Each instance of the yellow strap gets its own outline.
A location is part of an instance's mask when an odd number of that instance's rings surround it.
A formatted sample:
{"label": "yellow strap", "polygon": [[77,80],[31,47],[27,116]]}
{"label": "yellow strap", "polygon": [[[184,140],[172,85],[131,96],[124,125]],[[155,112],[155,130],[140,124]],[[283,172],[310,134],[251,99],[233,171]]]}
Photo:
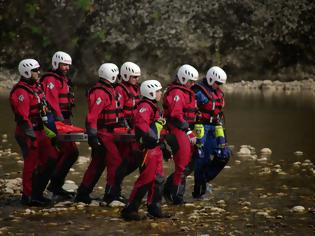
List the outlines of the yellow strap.
{"label": "yellow strap", "polygon": [[204,128],[203,124],[196,124],[194,125],[194,129],[193,131],[195,135],[198,139],[202,139],[200,138],[204,137],[205,131],[204,133]]}
{"label": "yellow strap", "polygon": [[222,126],[220,125],[216,126],[215,127],[215,137],[224,137],[224,131]]}

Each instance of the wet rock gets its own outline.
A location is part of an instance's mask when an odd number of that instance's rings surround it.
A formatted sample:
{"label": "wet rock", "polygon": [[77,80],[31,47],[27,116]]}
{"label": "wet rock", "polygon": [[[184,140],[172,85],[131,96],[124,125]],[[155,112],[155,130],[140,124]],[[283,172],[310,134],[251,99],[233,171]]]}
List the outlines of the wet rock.
{"label": "wet rock", "polygon": [[274,218],[279,219],[283,219],[283,216],[282,215],[278,215]]}
{"label": "wet rock", "polygon": [[292,164],[294,168],[300,168],[301,166],[301,162],[295,162]]}
{"label": "wet rock", "polygon": [[187,207],[195,207],[195,204],[193,203],[185,203],[184,206]]}
{"label": "wet rock", "polygon": [[260,216],[264,216],[265,217],[269,215],[269,213],[264,211],[259,211],[255,213],[257,214],[256,215]]}
{"label": "wet rock", "polygon": [[302,206],[293,206],[295,207],[291,208],[291,212],[297,213],[301,213],[305,212],[305,208]]}
{"label": "wet rock", "polygon": [[191,220],[197,220],[201,217],[199,216],[201,215],[193,214],[189,216],[188,219]]}
{"label": "wet rock", "polygon": [[278,175],[283,175],[281,176],[287,175],[287,173],[283,171],[278,172]]}
{"label": "wet rock", "polygon": [[243,201],[245,202],[240,202],[238,203],[242,206],[251,206],[251,202],[247,201]]}
{"label": "wet rock", "polygon": [[77,163],[80,164],[88,163],[90,160],[90,158],[83,156],[79,156]]}
{"label": "wet rock", "polygon": [[231,169],[231,166],[227,165],[223,168],[226,169]]}
{"label": "wet rock", "polygon": [[88,205],[83,203],[79,203],[74,206],[78,209],[83,209]]}
{"label": "wet rock", "polygon": [[1,138],[2,136],[2,139],[7,139],[8,137],[8,135],[6,134],[2,134]]}
{"label": "wet rock", "polygon": [[249,148],[247,147],[241,147],[241,149],[240,149],[238,153],[237,151],[237,156],[250,156],[251,154],[251,152]]}
{"label": "wet rock", "polygon": [[190,230],[189,227],[185,226],[183,226],[179,228],[181,229],[179,230],[186,232]]}
{"label": "wet rock", "polygon": [[236,163],[234,164],[241,164],[241,162],[242,161],[238,160],[233,161]]}
{"label": "wet rock", "polygon": [[302,156],[303,154],[303,152],[301,151],[296,151],[293,153],[297,156]]}
{"label": "wet rock", "polygon": [[224,200],[221,200],[217,201],[217,204],[222,207],[225,207],[226,206],[226,202]]}
{"label": "wet rock", "polygon": [[269,160],[267,159],[269,158],[263,157],[256,160],[259,162],[267,162]]}
{"label": "wet rock", "polygon": [[153,229],[155,229],[159,227],[159,224],[154,222],[152,223],[150,223],[150,227]]}
{"label": "wet rock", "polygon": [[37,213],[33,210],[29,209],[25,209],[25,212],[22,214],[27,215],[29,215]]}
{"label": "wet rock", "polygon": [[271,149],[269,148],[264,148],[260,150],[260,153],[263,155],[271,155],[272,153]]}
{"label": "wet rock", "polygon": [[271,169],[269,167],[266,167],[262,168],[258,174],[258,175],[262,176],[265,175],[269,175],[271,173]]}
{"label": "wet rock", "polygon": [[115,201],[117,200],[113,201],[108,205],[111,207],[124,207],[125,205],[125,204],[119,201]]}
{"label": "wet rock", "polygon": [[208,208],[211,213],[223,213],[226,211],[224,209],[217,207],[210,207]]}

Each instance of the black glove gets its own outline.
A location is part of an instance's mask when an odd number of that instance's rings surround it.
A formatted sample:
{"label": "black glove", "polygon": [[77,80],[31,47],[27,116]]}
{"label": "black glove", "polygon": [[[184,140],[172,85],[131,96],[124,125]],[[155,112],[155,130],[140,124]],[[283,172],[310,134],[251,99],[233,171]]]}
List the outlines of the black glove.
{"label": "black glove", "polygon": [[101,146],[101,144],[98,139],[96,135],[95,137],[94,135],[92,136],[88,136],[88,143],[91,148],[99,148],[97,147]]}
{"label": "black glove", "polygon": [[35,133],[33,128],[29,126],[29,125],[26,121],[22,121],[21,123],[20,121],[20,126],[24,132],[24,133],[28,139],[29,139],[31,143],[31,147],[33,148],[37,148],[38,146],[38,144]]}
{"label": "black glove", "polygon": [[96,149],[100,147],[101,145],[101,144],[98,139],[97,134],[97,129],[93,128],[87,127],[88,141],[89,146],[92,148]]}

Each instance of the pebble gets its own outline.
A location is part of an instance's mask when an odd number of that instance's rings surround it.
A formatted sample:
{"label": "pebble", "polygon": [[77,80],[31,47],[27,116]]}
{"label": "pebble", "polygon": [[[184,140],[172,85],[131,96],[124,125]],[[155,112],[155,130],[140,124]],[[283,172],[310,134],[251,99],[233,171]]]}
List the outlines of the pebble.
{"label": "pebble", "polygon": [[76,208],[79,209],[84,209],[86,205],[87,204],[81,203],[80,203],[76,205]]}
{"label": "pebble", "polygon": [[218,203],[217,204],[221,206],[226,206],[226,202],[224,200],[220,200],[216,202]]}
{"label": "pebble", "polygon": [[240,151],[238,152],[237,153],[238,156],[243,156],[244,154],[244,156],[248,155],[248,157],[251,153],[250,149],[247,147],[241,147]]}
{"label": "pebble", "polygon": [[268,158],[264,157],[257,159],[258,162],[264,162],[268,161]]}
{"label": "pebble", "polygon": [[8,135],[6,134],[2,134],[2,139],[7,139],[8,137]]}
{"label": "pebble", "polygon": [[150,224],[150,227],[154,229],[159,227],[159,224],[154,222]]}
{"label": "pebble", "polygon": [[255,214],[261,216],[265,216],[265,217],[269,215],[268,212],[265,212],[259,211]]}
{"label": "pebble", "polygon": [[101,204],[97,201],[95,200],[91,200],[93,201],[89,204],[89,206],[93,207],[97,207]]}
{"label": "pebble", "polygon": [[305,208],[302,206],[295,206],[290,210],[293,212],[297,213],[301,213],[305,212]]}
{"label": "pebble", "polygon": [[239,160],[235,160],[235,164],[240,164],[242,162]]}
{"label": "pebble", "polygon": [[111,207],[123,207],[126,205],[122,202],[118,201],[115,200],[111,202],[108,206]]}
{"label": "pebble", "polygon": [[301,162],[295,162],[292,164],[294,168],[299,168],[301,166]]}
{"label": "pebble", "polygon": [[179,229],[182,231],[189,231],[189,227],[185,226],[184,226]]}
{"label": "pebble", "polygon": [[294,154],[298,156],[302,156],[303,154],[303,152],[301,151],[295,151]]}
{"label": "pebble", "polygon": [[272,153],[271,149],[269,148],[264,148],[260,150],[260,153],[266,155],[271,155]]}
{"label": "pebble", "polygon": [[83,164],[86,163],[90,161],[90,158],[83,156],[79,156],[77,163],[79,164]]}

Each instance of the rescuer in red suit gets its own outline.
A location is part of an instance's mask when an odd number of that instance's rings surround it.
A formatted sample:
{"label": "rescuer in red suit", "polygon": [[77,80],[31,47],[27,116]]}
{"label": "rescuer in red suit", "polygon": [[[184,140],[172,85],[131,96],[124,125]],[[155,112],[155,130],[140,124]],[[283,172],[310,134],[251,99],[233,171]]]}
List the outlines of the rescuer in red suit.
{"label": "rescuer in red suit", "polygon": [[15,120],[17,124],[15,132],[15,137],[21,149],[24,161],[22,183],[23,187],[22,194],[21,203],[25,205],[36,206],[47,206],[51,200],[43,196],[43,193],[54,169],[58,156],[58,152],[52,144],[50,139],[46,135],[44,129],[44,125],[47,120],[47,113],[49,109],[46,102],[44,93],[41,86],[38,82],[40,70],[40,65],[35,59],[24,59],[19,64],[18,70],[21,76],[20,80],[12,89],[9,97],[11,106],[15,116]]}
{"label": "rescuer in red suit", "polygon": [[[52,109],[53,114],[56,121],[61,121],[67,124],[71,124],[72,109],[74,106],[74,99],[73,86],[70,78],[67,76],[72,62],[70,55],[64,52],[58,51],[52,56],[52,70],[43,75],[40,81],[43,86],[47,100]],[[63,198],[73,198],[74,193],[67,191],[62,188],[67,174],[72,166],[78,158],[79,153],[75,142],[59,142],[58,145],[60,151],[57,165],[48,188],[55,196],[59,196]]]}
{"label": "rescuer in red suit", "polygon": [[115,142],[114,128],[121,126],[122,110],[116,96],[114,85],[119,73],[118,67],[114,64],[110,63],[106,63],[101,65],[98,72],[99,76],[99,81],[89,91],[87,96],[88,102],[88,113],[86,119],[86,128],[88,135],[88,142],[92,149],[92,157],[91,162],[85,173],[81,184],[78,189],[75,201],[89,204],[92,200],[90,196],[89,196],[105,168],[107,165],[107,182],[103,200],[107,203],[117,199],[120,192],[118,177],[121,176],[119,168],[122,160],[120,153]]}
{"label": "rescuer in red suit", "polygon": [[136,107],[134,114],[135,132],[137,141],[139,144],[142,152],[143,162],[139,165],[140,171],[140,175],[136,181],[127,204],[122,211],[122,217],[126,220],[140,220],[141,218],[138,213],[138,210],[141,204],[142,199],[147,192],[147,203],[148,213],[150,216],[159,218],[170,217],[162,213],[161,208],[161,201],[164,178],[163,169],[163,159],[160,144],[160,134],[164,124],[160,120],[160,116],[161,114],[157,102],[161,99],[162,91],[161,92],[162,87],[159,81],[155,80],[147,80],[142,83],[140,89],[143,97]]}
{"label": "rescuer in red suit", "polygon": [[187,173],[184,172],[190,162],[192,151],[192,144],[196,143],[196,138],[190,128],[194,125],[197,110],[197,106],[194,93],[191,89],[198,77],[198,71],[192,66],[185,64],[180,67],[177,72],[175,81],[167,87],[163,100],[164,115],[167,121],[167,125],[170,133],[173,138],[177,143],[178,149],[174,154],[173,158],[175,166],[175,171],[168,177],[164,187],[164,196],[166,199],[174,204],[182,204],[185,190],[185,184]]}
{"label": "rescuer in red suit", "polygon": [[[119,102],[123,108],[123,112],[124,116],[125,126],[129,127],[131,133],[133,133],[134,127],[134,110],[136,105],[140,100],[140,90],[138,82],[140,78],[141,74],[140,67],[136,64],[132,62],[124,62],[120,70],[121,82],[117,83],[115,88],[117,92]],[[123,161],[119,169],[120,169],[122,174],[121,181],[128,175],[137,169],[142,160],[141,158],[141,154],[138,143],[134,139],[127,142],[117,142]],[[126,203],[126,200],[120,193],[120,200]],[[118,185],[121,186],[121,183]]]}

